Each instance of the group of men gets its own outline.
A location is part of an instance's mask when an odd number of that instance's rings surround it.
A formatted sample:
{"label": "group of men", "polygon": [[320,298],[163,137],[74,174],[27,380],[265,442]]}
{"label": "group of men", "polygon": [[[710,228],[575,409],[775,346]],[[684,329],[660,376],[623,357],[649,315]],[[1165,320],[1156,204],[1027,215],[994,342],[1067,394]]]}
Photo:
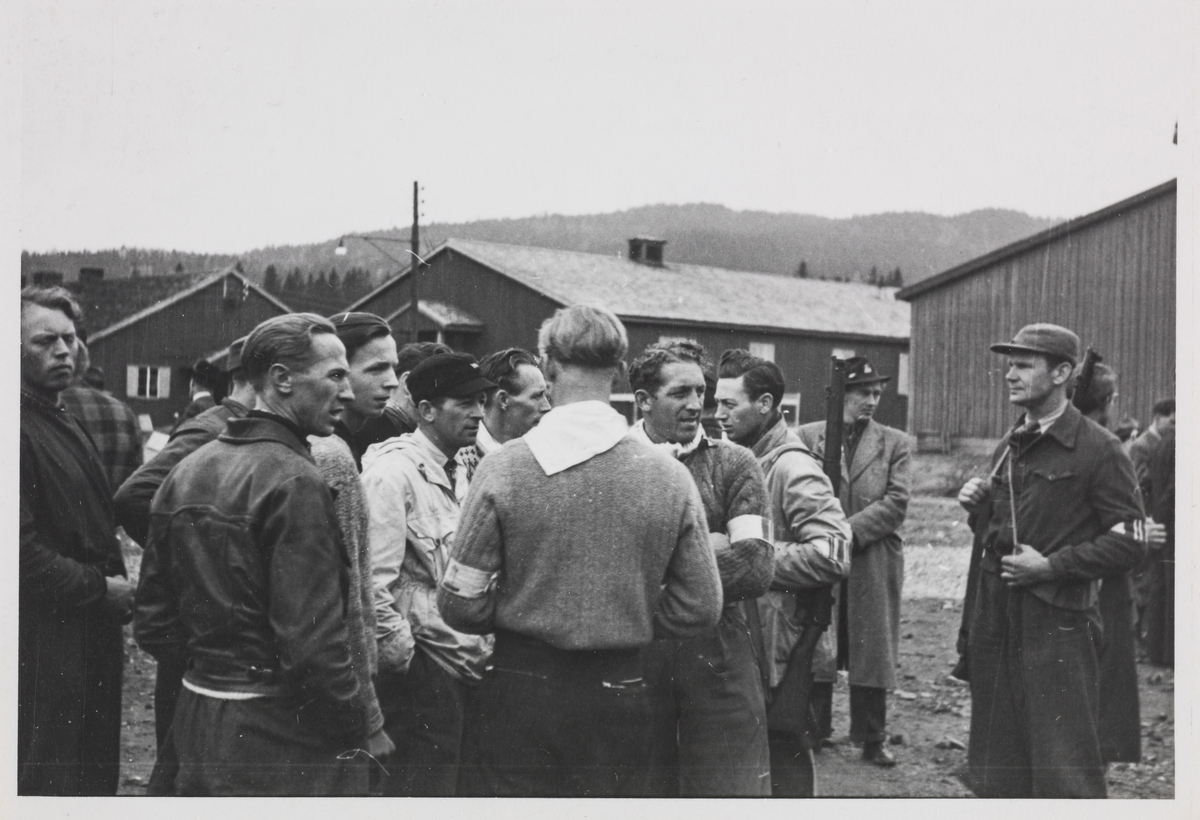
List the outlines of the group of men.
{"label": "group of men", "polygon": [[[228,397],[179,425],[163,451],[117,485],[103,470],[91,437],[58,401],[74,372],[78,307],[61,288],[22,291],[20,792],[111,795],[116,787],[123,621],[158,663],[155,702],[158,754],[149,790],[157,795],[808,796],[816,793],[813,754],[830,735],[835,670],[849,670],[851,736],[869,762],[888,767],[885,699],[896,669],[909,457],[907,437],[872,420],[887,378],[860,356],[846,362],[845,442],[839,496],[822,469],[825,423],[790,430],[780,410],[786,379],[777,365],[740,350],[726,351],[714,366],[694,341],[653,344],[627,364],[628,338],[619,318],[598,307],[559,309],[538,331],[538,355],[512,347],[478,361],[433,342],[397,347],[385,320],[370,314],[291,314],[268,320],[230,346]],[[971,786],[980,796],[1100,796],[1105,792],[1098,730],[1098,579],[1133,570],[1144,555],[1142,507],[1132,466],[1115,438],[1066,402],[1079,341],[1066,329],[1039,324],[994,349],[1007,355],[1010,397],[1026,414],[999,448],[990,480],[970,482],[960,497],[980,538],[963,632],[972,688]],[[135,596],[113,533],[118,524],[145,548]],[[831,624],[812,655],[799,651],[820,621],[817,590],[837,588]],[[639,419],[633,427],[609,404],[613,385],[628,379]],[[705,433],[706,412],[720,425],[721,437]]]}

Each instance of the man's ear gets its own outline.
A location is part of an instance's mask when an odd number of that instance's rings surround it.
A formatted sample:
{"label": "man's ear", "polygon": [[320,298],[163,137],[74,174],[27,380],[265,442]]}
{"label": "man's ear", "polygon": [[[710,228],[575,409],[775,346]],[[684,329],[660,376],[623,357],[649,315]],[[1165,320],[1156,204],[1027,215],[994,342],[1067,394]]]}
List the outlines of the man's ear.
{"label": "man's ear", "polygon": [[634,392],[634,398],[635,404],[641,416],[647,415],[650,411],[652,398],[648,391],[643,389],[639,389]]}
{"label": "man's ear", "polygon": [[497,389],[492,397],[491,403],[502,412],[507,411],[510,395],[503,388]]}
{"label": "man's ear", "polygon": [[285,365],[280,363],[275,363],[269,368],[266,379],[268,385],[276,392],[282,395],[289,395],[293,392],[294,386],[293,372]]}
{"label": "man's ear", "polygon": [[419,417],[429,423],[433,423],[436,417],[437,407],[431,402],[427,400],[423,400],[416,404],[416,409]]}
{"label": "man's ear", "polygon": [[774,402],[772,395],[769,393],[765,393],[756,399],[754,403],[760,415],[769,415],[773,408]]}
{"label": "man's ear", "polygon": [[1054,368],[1051,374],[1052,382],[1057,386],[1065,384],[1070,378],[1073,372],[1074,368],[1069,362],[1062,362]]}

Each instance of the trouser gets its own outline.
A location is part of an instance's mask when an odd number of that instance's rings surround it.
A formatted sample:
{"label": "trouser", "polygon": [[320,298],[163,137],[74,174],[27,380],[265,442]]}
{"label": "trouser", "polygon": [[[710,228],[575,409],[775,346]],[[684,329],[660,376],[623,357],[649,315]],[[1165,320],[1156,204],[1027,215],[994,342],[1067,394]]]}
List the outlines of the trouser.
{"label": "trouser", "polygon": [[1054,798],[1107,796],[1097,731],[1098,709],[1098,671],[1089,613],[1056,608],[1025,592],[1010,589],[998,576],[999,560],[991,552],[981,572],[975,618],[969,631],[972,709],[968,754],[971,788],[980,797],[1025,797]]}
{"label": "trouser", "polygon": [[369,782],[367,754],[355,745],[335,745],[298,726],[296,706],[282,698],[268,697],[245,700],[226,700],[200,695],[184,687],[178,700],[172,731],[179,762],[175,791],[183,796],[332,796],[367,795]]}
{"label": "trouser", "polygon": [[396,745],[396,750],[383,764],[387,772],[380,784],[382,793],[387,796],[452,797],[456,795],[463,736],[467,685],[451,674],[424,651],[418,648],[405,675],[381,678],[375,686],[384,718],[384,729]]}
{"label": "trouser", "polygon": [[539,640],[509,632],[497,631],[493,657],[477,693],[474,714],[468,722],[464,743],[462,793],[469,796],[644,796],[652,732],[649,690],[642,675],[639,649],[563,651]]}
{"label": "trouser", "polygon": [[161,748],[166,740],[168,731],[172,725],[176,704],[182,688],[182,681],[187,667],[186,660],[182,657],[175,657],[165,654],[157,663],[154,696],[155,730],[157,745]]}
{"label": "trouser", "polygon": [[122,627],[92,606],[69,612],[22,610],[19,616],[18,733],[17,741],[18,795],[114,795],[118,787],[121,713],[121,689],[124,655]]}
{"label": "trouser", "polygon": [[654,741],[652,745],[648,793],[652,796],[770,796],[770,764],[766,726],[766,712],[761,678],[741,606],[727,606],[718,627],[705,637],[685,640],[658,640],[643,649],[643,661],[654,710]]}
{"label": "trouser", "polygon": [[[886,724],[887,690],[882,688],[850,685],[850,739],[856,743],[882,742],[887,739]],[[832,737],[832,710],[833,684],[829,682],[814,682],[811,699],[812,710],[817,729],[816,735],[818,739]]]}

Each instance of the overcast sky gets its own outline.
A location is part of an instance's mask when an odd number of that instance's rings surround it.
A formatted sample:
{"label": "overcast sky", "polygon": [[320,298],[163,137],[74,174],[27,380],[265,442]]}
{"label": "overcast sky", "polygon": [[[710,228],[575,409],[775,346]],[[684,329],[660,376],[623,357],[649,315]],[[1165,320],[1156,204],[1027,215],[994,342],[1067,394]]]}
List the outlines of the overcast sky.
{"label": "overcast sky", "polygon": [[[22,9],[20,247],[36,251],[135,246],[227,253],[408,224],[414,178],[424,186],[423,222],[605,212],[656,203],[713,202],[736,208],[843,216],[909,209],[951,215],[985,207],[1015,208],[1039,216],[1072,217],[1094,210],[1181,174],[1192,120],[1194,4],[1178,0],[994,2],[571,2],[159,2],[39,0]],[[1176,120],[1185,128],[1184,146],[1170,144]]]}

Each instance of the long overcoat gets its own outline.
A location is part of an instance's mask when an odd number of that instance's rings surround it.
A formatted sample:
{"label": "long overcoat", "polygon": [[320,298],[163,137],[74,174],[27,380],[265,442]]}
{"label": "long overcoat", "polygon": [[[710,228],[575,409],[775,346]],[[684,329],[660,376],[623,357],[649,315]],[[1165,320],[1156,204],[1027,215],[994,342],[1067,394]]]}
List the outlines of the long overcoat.
{"label": "long overcoat", "polygon": [[[848,589],[849,682],[853,685],[889,689],[895,687],[895,671],[898,657],[901,593],[904,575],[903,542],[897,531],[905,519],[909,495],[910,444],[906,433],[872,421],[866,425],[851,463],[847,464],[843,451],[840,500],[854,534]],[[836,619],[823,636],[814,665],[815,679],[833,681],[835,673],[837,624]],[[804,443],[822,458],[825,450],[825,421],[803,425],[798,432]]]}

